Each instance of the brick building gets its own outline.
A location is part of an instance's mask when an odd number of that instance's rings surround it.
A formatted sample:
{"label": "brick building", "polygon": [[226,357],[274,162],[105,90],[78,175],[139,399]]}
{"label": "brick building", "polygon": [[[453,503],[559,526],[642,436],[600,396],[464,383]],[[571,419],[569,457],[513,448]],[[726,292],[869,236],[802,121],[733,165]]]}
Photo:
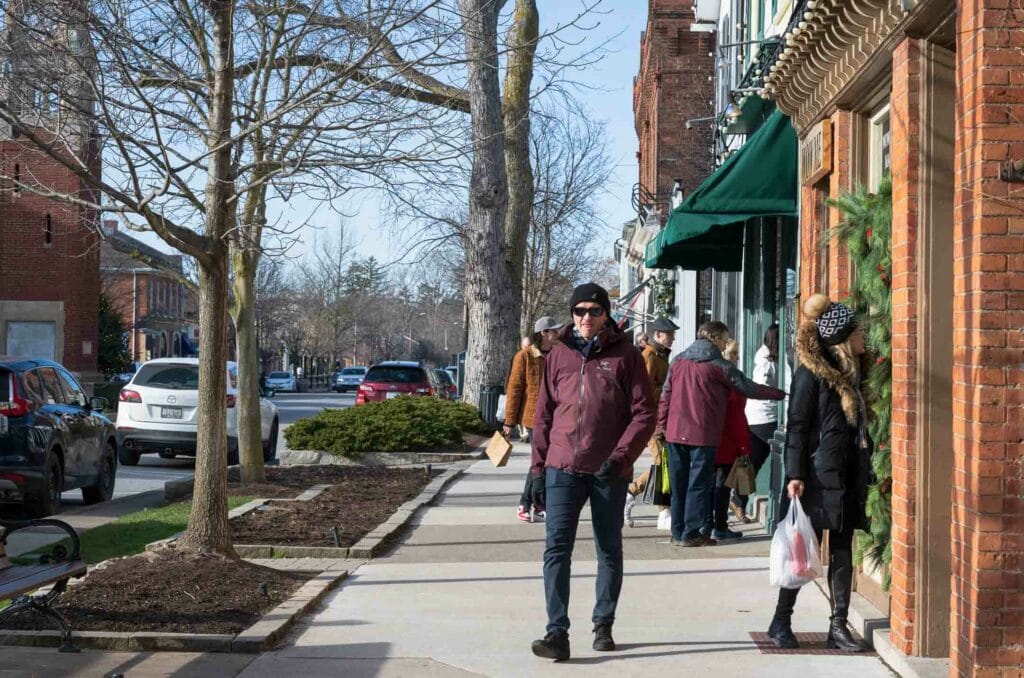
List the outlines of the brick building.
{"label": "brick building", "polygon": [[[625,295],[621,312],[632,319],[634,328],[641,326],[654,315],[654,291],[650,286],[632,296],[627,293],[651,276],[644,266],[645,247],[662,226],[672,205],[704,180],[714,167],[709,120],[713,109],[715,60],[713,54],[715,43],[714,35],[696,18],[694,0],[649,0],[647,26],[641,35],[639,71],[633,82],[633,107],[638,144],[639,181],[633,192],[639,219],[625,224],[622,238],[617,244],[616,255],[620,264],[620,287]],[[688,284],[690,291],[683,331],[695,330],[689,311],[696,299],[696,278]]]}
{"label": "brick building", "polygon": [[1020,49],[1024,20],[1019,8],[1000,0],[955,3],[950,0],[798,3],[784,53],[764,79],[767,93],[790,116],[802,144],[799,293],[822,291],[840,299],[852,285],[849,257],[828,235],[840,216],[825,201],[858,184],[873,190],[886,173],[892,178],[892,555],[889,609],[891,631],[880,640],[900,654],[949,659],[952,676],[1024,676],[1024,411],[1022,355],[1024,344],[1024,148],[1024,54]]}
{"label": "brick building", "polygon": [[[22,139],[14,138],[10,126],[0,125],[0,322],[0,353],[35,355],[58,360],[88,382],[97,377],[99,263],[98,218],[94,211],[44,198],[32,192],[36,188],[93,200],[96,196],[81,179]],[[32,46],[33,40],[19,34],[19,22],[9,21],[0,36],[0,74],[0,95],[11,110],[21,110],[23,117],[42,130],[59,121],[69,140],[80,145],[76,152],[92,161],[91,172],[100,175],[99,154],[92,152],[92,102],[76,88],[80,81],[73,72],[51,91],[39,91],[31,81],[19,79],[26,73],[37,76],[39,63],[49,63]],[[56,29],[54,39],[69,45],[84,45],[86,38],[70,23]],[[9,18],[31,10],[31,2],[11,2],[6,9]],[[53,56],[55,43],[49,45],[46,57]]]}
{"label": "brick building", "polygon": [[189,356],[194,355],[198,340],[198,300],[195,292],[185,284],[185,274],[182,255],[170,255],[149,246],[119,229],[116,220],[104,220],[100,268],[103,289],[121,316],[123,325],[129,329],[129,349],[133,361],[140,362],[154,358]]}

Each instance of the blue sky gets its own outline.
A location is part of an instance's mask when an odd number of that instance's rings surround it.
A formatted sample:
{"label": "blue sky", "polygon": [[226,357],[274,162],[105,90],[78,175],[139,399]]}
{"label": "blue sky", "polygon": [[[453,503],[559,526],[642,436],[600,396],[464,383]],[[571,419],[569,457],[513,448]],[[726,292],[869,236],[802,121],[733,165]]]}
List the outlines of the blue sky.
{"label": "blue sky", "polygon": [[[642,0],[603,0],[599,6],[600,13],[592,15],[585,23],[593,28],[586,34],[585,42],[575,49],[582,51],[596,44],[607,42],[607,54],[600,62],[570,76],[582,87],[576,95],[596,119],[604,121],[607,127],[609,152],[615,163],[614,172],[604,195],[597,196],[601,214],[608,225],[601,237],[607,241],[597,248],[603,255],[612,256],[612,245],[622,223],[631,217],[631,190],[637,179],[636,153],[637,143],[633,124],[632,101],[632,80],[638,70],[640,34],[646,23],[646,3]],[[392,242],[391,237],[380,226],[382,219],[380,198],[369,191],[359,195],[348,194],[343,205],[334,205],[346,214],[346,231],[354,238],[357,253],[362,256],[374,256],[387,262],[402,252],[401,244]],[[314,240],[326,238],[342,219],[335,211],[298,199],[282,216],[284,223],[295,225],[308,223],[289,253],[290,257],[301,257]],[[571,20],[579,12],[582,0],[538,0],[542,31],[550,31],[557,24]],[[158,246],[162,245],[156,236],[142,238]]]}

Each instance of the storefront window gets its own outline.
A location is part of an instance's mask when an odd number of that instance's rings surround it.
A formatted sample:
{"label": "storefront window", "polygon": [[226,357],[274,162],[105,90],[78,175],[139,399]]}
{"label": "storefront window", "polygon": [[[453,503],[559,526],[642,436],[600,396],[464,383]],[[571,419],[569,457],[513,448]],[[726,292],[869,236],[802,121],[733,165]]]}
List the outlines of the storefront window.
{"label": "storefront window", "polygon": [[815,201],[816,220],[819,225],[819,230],[818,234],[820,255],[817,282],[817,290],[824,294],[829,294],[830,244],[830,215],[831,211],[828,204],[829,192],[828,177],[817,184],[814,191]]}
{"label": "storefront window", "polygon": [[891,131],[889,105],[886,104],[870,117],[870,131],[868,189],[873,192],[878,188],[881,178],[890,172],[891,160],[890,144],[891,140]]}

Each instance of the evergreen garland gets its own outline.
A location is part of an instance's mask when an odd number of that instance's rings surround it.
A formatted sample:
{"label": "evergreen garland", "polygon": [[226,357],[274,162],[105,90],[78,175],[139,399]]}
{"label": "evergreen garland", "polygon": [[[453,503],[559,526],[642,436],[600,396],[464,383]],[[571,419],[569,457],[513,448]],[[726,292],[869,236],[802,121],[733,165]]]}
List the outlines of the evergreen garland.
{"label": "evergreen garland", "polygon": [[891,273],[892,184],[889,175],[881,180],[877,193],[870,193],[863,185],[828,203],[843,212],[843,221],[834,229],[839,241],[848,247],[854,272],[848,304],[856,310],[866,331],[866,342],[873,364],[864,378],[869,416],[868,431],[874,444],[872,464],[876,482],[870,487],[866,510],[871,523],[870,532],[858,534],[858,563],[866,553],[872,561],[884,564],[884,589],[889,589],[892,554],[890,535],[892,522],[891,511],[891,464],[890,427],[892,404],[891,369]]}
{"label": "evergreen garland", "polygon": [[654,300],[655,314],[660,317],[672,317],[675,313],[675,281],[672,276],[668,271],[661,271],[657,275],[654,285]]}

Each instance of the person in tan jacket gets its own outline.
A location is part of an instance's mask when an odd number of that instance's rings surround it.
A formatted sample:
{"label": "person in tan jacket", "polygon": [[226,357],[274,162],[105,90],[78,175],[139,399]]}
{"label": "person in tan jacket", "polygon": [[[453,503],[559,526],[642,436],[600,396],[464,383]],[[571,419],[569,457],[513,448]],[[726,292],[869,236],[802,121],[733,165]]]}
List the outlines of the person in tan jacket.
{"label": "person in tan jacket", "polygon": [[[564,327],[548,315],[539,319],[535,324],[531,343],[517,352],[513,359],[505,391],[506,401],[505,417],[503,429],[506,436],[510,436],[516,425],[525,428],[527,433],[522,442],[529,442],[533,426],[538,393],[543,379],[546,353],[558,342],[559,331]],[[534,506],[531,497],[532,476],[528,473],[523,493],[517,511],[517,519],[527,522],[544,518],[543,506]]]}
{"label": "person in tan jacket", "polygon": [[[678,326],[667,318],[659,317],[647,327],[651,335],[641,353],[651,383],[655,410],[657,410],[663,386],[668,377],[670,352]],[[642,494],[651,478],[649,468],[629,486],[623,521],[631,528],[634,524],[631,514],[637,495]],[[648,445],[653,457],[652,464],[659,464],[661,460],[661,449],[664,443],[663,432],[656,430]],[[662,513],[667,512],[667,507],[658,506]],[[659,521],[663,521],[659,515]]]}

